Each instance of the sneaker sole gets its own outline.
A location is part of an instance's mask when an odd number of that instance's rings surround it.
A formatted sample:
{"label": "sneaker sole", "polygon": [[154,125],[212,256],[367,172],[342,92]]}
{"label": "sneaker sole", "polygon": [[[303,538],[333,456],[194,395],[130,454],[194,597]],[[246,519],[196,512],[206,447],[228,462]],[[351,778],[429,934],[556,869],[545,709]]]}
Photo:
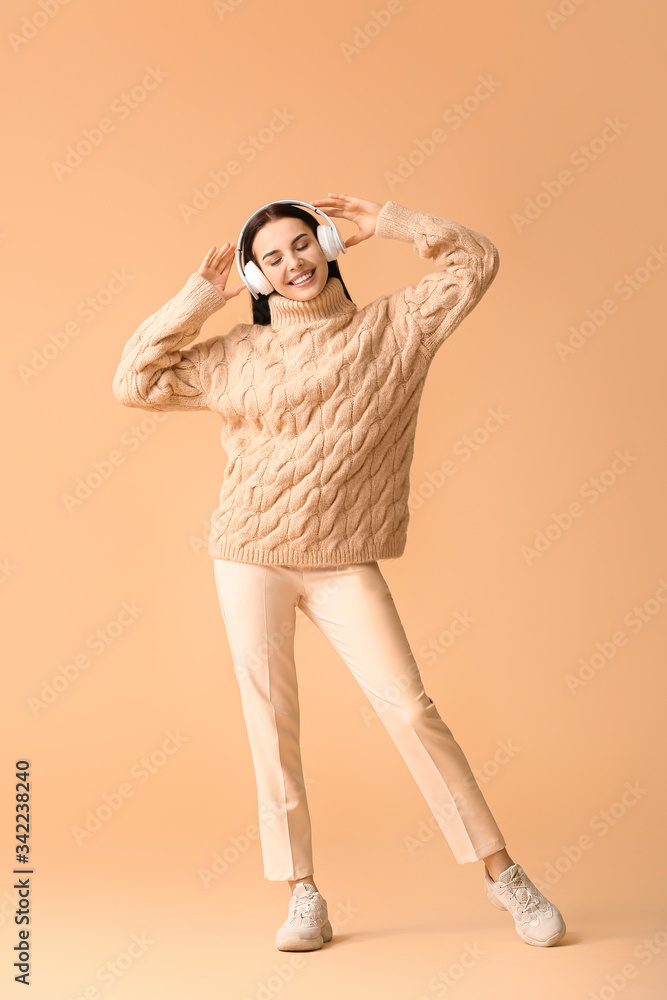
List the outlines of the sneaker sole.
{"label": "sneaker sole", "polygon": [[520,938],[526,943],[533,946],[544,947],[550,946],[561,940],[564,936],[566,931],[563,930],[556,933],[550,938],[544,941],[539,941],[526,937],[521,931],[519,925],[515,923],[515,928]]}
{"label": "sneaker sole", "polygon": [[301,951],[318,950],[325,943],[331,940],[333,936],[332,927],[329,920],[322,926],[320,935],[311,939],[295,937],[290,940],[286,940],[280,943],[276,943],[277,950],[286,951]]}

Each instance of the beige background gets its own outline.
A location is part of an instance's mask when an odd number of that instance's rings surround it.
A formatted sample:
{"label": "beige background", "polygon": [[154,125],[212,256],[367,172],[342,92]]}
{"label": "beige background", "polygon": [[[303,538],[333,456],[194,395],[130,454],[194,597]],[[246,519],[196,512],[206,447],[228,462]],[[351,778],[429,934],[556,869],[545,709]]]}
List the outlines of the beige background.
{"label": "beige background", "polygon": [[[652,2],[551,2],[441,4],[432,0],[368,3],[100,3],[14,2],[3,6],[5,108],[1,239],[5,287],[4,470],[1,594],[4,621],[0,923],[2,996],[24,995],[14,976],[14,762],[31,761],[32,998],[183,998],[392,998],[663,998],[666,973],[664,719],[667,570],[664,457],[664,12]],[[316,878],[328,901],[336,938],[321,951],[301,956],[274,950],[273,935],[287,913],[288,888],[263,879],[250,753],[205,539],[225,463],[216,415],[150,412],[121,408],[110,388],[123,346],[139,323],[180,289],[212,243],[235,239],[248,214],[275,197],[308,200],[339,190],[452,218],[487,234],[499,248],[501,268],[487,296],[440,350],[429,373],[418,426],[408,547],[402,559],[382,563],[428,690],[470,759],[513,855],[562,910],[569,933],[556,949],[527,948],[482,892],[483,863],[458,867],[408,770],[344,665],[310,621],[300,615],[297,636],[304,760],[313,822]],[[428,270],[406,243],[367,240],[340,261],[345,280],[358,305],[420,278]],[[251,317],[249,294],[243,293],[203,328],[207,338]],[[208,190],[188,219],[184,207],[233,160],[239,170]],[[97,470],[99,479],[73,508],[67,500]],[[98,809],[104,820],[81,841],[76,833]],[[450,629],[466,613],[475,620],[461,635]],[[290,116],[278,132],[277,108]],[[547,541],[531,558],[540,531]]]}

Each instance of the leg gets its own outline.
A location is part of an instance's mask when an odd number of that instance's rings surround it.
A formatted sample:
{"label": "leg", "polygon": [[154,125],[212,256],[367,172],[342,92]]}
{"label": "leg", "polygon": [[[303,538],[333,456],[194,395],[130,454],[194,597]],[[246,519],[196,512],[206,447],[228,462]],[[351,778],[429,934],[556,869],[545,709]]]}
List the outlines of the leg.
{"label": "leg", "polygon": [[298,605],[323,632],[346,663],[376,711],[420,788],[458,863],[472,862],[501,851],[505,846],[505,841],[477,783],[464,753],[424,689],[421,678],[389,589],[376,561],[327,571],[304,570],[306,595]]}
{"label": "leg", "polygon": [[514,863],[510,856],[505,848],[484,857],[485,869],[493,880],[497,882],[498,876]]}
{"label": "leg", "polygon": [[298,882],[307,882],[313,885],[317,891],[318,888],[314,880],[314,876],[312,874],[295,880],[288,880],[290,891],[292,891]]}
{"label": "leg", "polygon": [[240,692],[257,785],[260,838],[264,862],[264,876],[270,880],[299,880],[313,872],[310,820],[300,754],[300,721],[297,678],[294,660],[295,607],[298,596],[296,585],[301,583],[300,575],[290,569],[214,559],[214,569],[216,585]]}

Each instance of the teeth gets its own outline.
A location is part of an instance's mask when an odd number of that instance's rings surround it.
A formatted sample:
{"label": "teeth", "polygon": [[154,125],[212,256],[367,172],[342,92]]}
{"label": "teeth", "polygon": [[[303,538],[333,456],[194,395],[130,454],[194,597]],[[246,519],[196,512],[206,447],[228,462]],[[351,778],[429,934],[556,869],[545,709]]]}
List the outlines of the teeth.
{"label": "teeth", "polygon": [[299,284],[310,278],[314,270],[313,268],[312,270],[298,279],[291,282],[291,283],[295,284]]}

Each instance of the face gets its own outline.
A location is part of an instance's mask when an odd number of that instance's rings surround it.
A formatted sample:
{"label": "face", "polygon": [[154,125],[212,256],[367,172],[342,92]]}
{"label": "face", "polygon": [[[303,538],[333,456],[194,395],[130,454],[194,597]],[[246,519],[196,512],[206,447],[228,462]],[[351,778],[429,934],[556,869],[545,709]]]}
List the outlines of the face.
{"label": "face", "polygon": [[[257,233],[253,242],[254,255],[260,268],[280,295],[297,300],[311,299],[322,291],[328,279],[328,263],[317,238],[308,225],[298,218],[284,217],[266,223]],[[312,271],[312,275],[304,283],[294,284],[294,279]]]}

